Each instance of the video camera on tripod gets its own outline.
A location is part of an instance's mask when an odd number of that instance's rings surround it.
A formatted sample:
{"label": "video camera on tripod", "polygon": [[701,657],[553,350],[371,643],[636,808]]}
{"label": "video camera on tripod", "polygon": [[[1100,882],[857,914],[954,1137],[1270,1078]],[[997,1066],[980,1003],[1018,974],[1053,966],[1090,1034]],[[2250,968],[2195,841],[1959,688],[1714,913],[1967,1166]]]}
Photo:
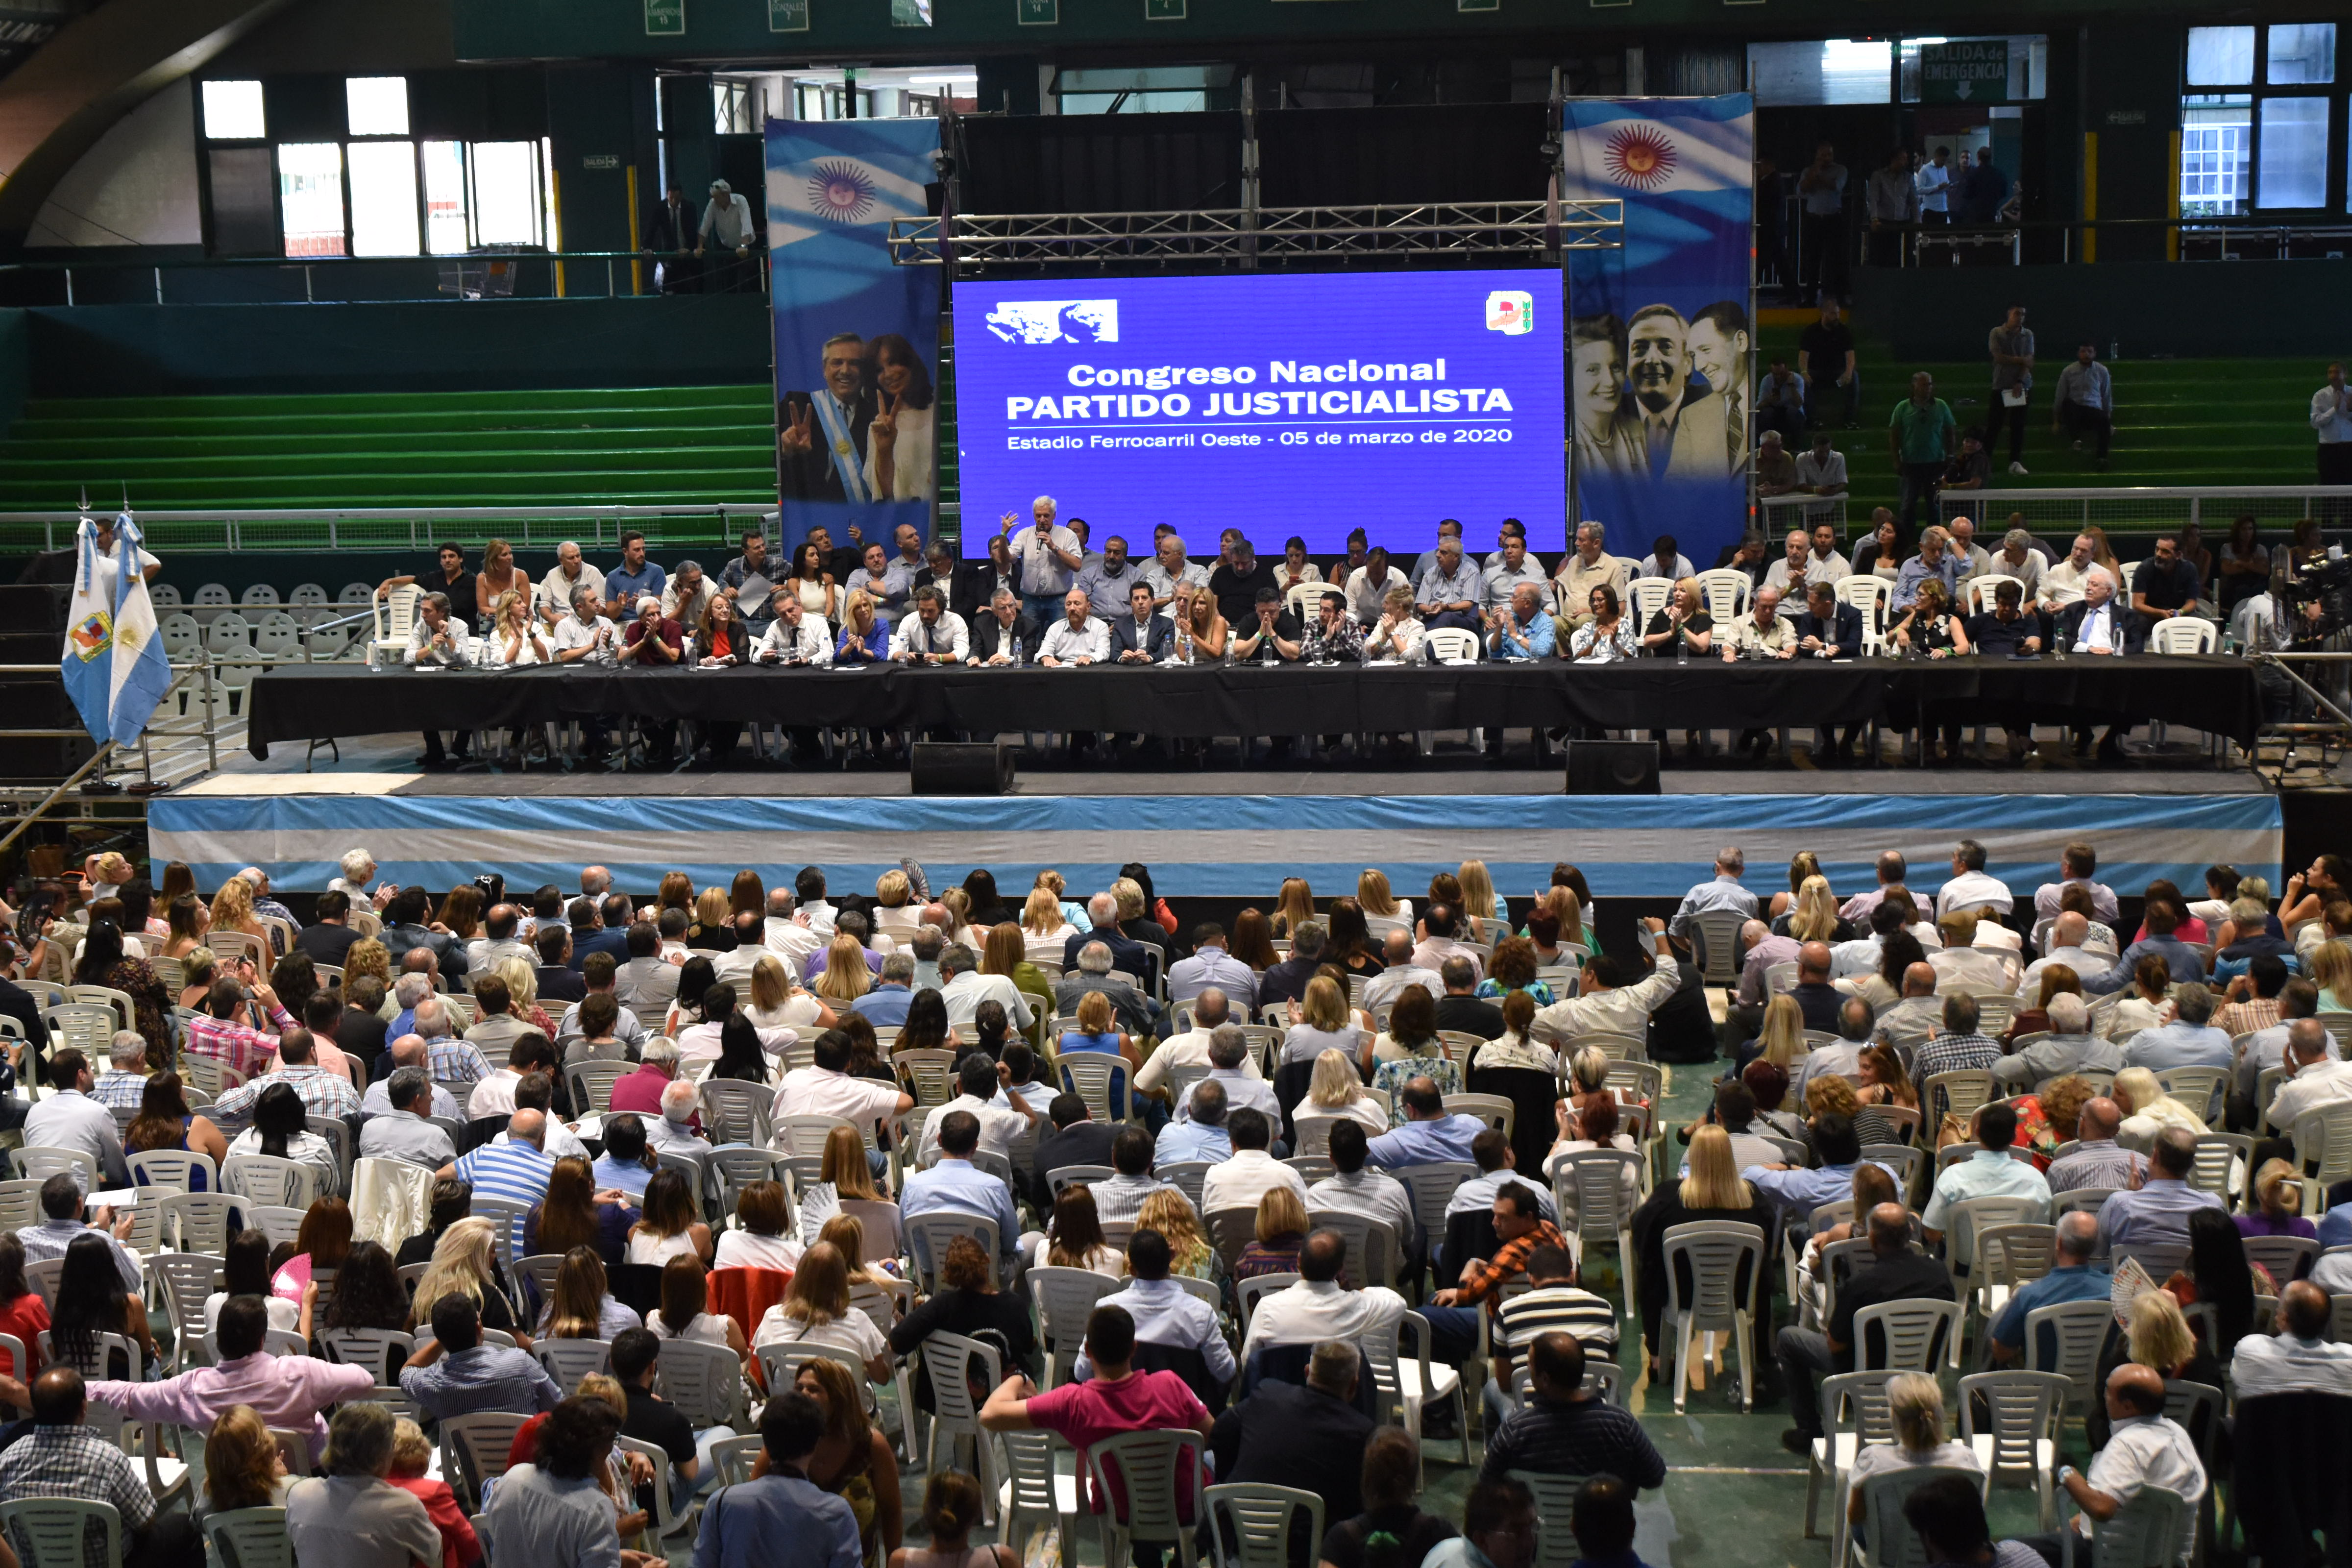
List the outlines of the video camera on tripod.
{"label": "video camera on tripod", "polygon": [[[2280,586],[2299,641],[2318,641],[2352,626],[2352,559],[2337,558],[2318,561],[2290,574]],[[2302,606],[2316,603],[2320,610],[2316,619],[2306,619]]]}

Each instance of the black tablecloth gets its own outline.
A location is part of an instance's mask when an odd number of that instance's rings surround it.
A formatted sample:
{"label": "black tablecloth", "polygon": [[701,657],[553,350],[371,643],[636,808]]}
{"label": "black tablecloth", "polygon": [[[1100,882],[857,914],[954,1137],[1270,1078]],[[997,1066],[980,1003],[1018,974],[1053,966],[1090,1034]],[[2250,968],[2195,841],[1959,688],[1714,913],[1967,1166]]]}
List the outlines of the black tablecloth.
{"label": "black tablecloth", "polygon": [[1171,737],[1371,732],[1567,724],[1658,730],[1801,727],[1878,721],[1900,727],[1938,722],[2162,721],[2252,743],[2260,714],[2251,666],[2217,656],[2151,656],[2126,659],[1692,663],[1642,661],[1596,667],[1490,664],[1463,667],[905,668],[668,670],[372,671],[355,665],[281,667],[260,674],[247,696],[249,749],[263,758],[273,742],[406,731],[511,727],[596,715],[890,729],[1136,732]]}

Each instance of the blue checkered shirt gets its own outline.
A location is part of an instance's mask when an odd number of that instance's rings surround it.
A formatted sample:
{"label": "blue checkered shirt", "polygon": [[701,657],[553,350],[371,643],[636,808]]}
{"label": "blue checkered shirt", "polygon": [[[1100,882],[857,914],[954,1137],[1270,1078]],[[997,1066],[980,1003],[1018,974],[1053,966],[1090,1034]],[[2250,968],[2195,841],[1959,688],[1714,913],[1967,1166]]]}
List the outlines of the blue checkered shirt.
{"label": "blue checkered shirt", "polygon": [[429,1069],[434,1079],[440,1083],[471,1083],[488,1078],[493,1070],[478,1047],[464,1038],[444,1037],[427,1042]]}

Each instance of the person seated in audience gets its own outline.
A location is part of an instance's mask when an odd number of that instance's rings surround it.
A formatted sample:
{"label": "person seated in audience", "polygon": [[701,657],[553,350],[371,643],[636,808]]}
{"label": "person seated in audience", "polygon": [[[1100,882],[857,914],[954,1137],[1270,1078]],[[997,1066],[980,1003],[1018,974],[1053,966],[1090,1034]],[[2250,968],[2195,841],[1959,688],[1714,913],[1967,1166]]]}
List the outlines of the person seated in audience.
{"label": "person seated in audience", "polygon": [[[2042,1308],[2076,1301],[2108,1300],[2114,1285],[2111,1274],[2095,1260],[2099,1230],[2095,1215],[2078,1209],[2057,1216],[2055,1262],[2049,1274],[2014,1288],[2000,1314],[1994,1320],[1988,1335],[1988,1354],[1994,1366],[2021,1364],[2027,1353],[2024,1340],[2028,1314]],[[2055,1364],[2055,1331],[2046,1328],[2039,1364]]]}
{"label": "person seated in audience", "polygon": [[1531,1185],[1513,1181],[1498,1187],[1492,1208],[1494,1232],[1500,1245],[1491,1259],[1470,1258],[1461,1263],[1457,1284],[1437,1291],[1423,1312],[1430,1324],[1431,1356],[1457,1366],[1474,1352],[1478,1338],[1478,1314],[1504,1285],[1524,1273],[1528,1257],[1539,1247],[1567,1247],[1558,1226],[1544,1217]]}
{"label": "person seated in audience", "polygon": [[1947,1438],[1941,1391],[1934,1378],[1916,1372],[1904,1372],[1888,1380],[1886,1391],[1895,1437],[1895,1442],[1864,1444],[1857,1453],[1850,1473],[1847,1521],[1859,1536],[1869,1521],[1867,1482],[1874,1478],[1916,1468],[1948,1469],[1980,1477],[1983,1467],[1970,1444]]}
{"label": "person seated in audience", "polygon": [[614,1444],[626,1407],[625,1395],[610,1377],[593,1373],[583,1381],[581,1393],[564,1400],[540,1420],[530,1458],[511,1465],[490,1490],[486,1514],[486,1525],[499,1557],[511,1568],[556,1568],[562,1564],[598,1562],[627,1568],[662,1568],[663,1557],[617,1546],[621,1535],[636,1536],[648,1518],[619,1483],[644,1474],[634,1465],[625,1473]]}
{"label": "person seated in audience", "polygon": [[[972,1164],[971,1156],[981,1148],[982,1118],[964,1101],[972,1099],[967,1077],[967,1095],[931,1114],[925,1138],[935,1139],[939,1155],[935,1163],[907,1175],[899,1202],[902,1219],[909,1221],[938,1209],[988,1217],[997,1224],[999,1261],[1007,1279],[1019,1278],[1023,1243],[1009,1189],[1002,1179]],[[910,1237],[910,1251],[920,1269],[930,1268],[920,1236]],[[984,1058],[967,1058],[965,1067],[988,1066]]]}
{"label": "person seated in audience", "polygon": [[[1117,1174],[1089,1184],[1100,1221],[1128,1223],[1135,1221],[1144,1202],[1153,1194],[1176,1189],[1152,1174],[1155,1148],[1152,1133],[1138,1123],[1119,1126],[1111,1141],[1109,1161]],[[1036,1163],[1040,1176],[1049,1174],[1051,1168],[1041,1156]],[[1196,1131],[1206,1126],[1196,1118],[1185,1125]],[[1190,1205],[1180,1192],[1177,1195],[1180,1204]],[[1230,1152],[1229,1141],[1222,1144]]]}
{"label": "person seated in audience", "polygon": [[2189,1240],[2190,1215],[2201,1209],[2225,1210],[2222,1200],[2212,1193],[2189,1186],[2187,1179],[2195,1167],[2196,1136],[2181,1127],[2168,1127],[2157,1134],[2148,1152],[2149,1173],[2138,1187],[2116,1191],[2103,1203],[2097,1216],[2105,1247],[2141,1243],[2184,1244]]}
{"label": "person seated in audience", "polygon": [[1534,1388],[1527,1404],[1508,1411],[1491,1431],[1480,1474],[1482,1483],[1491,1483],[1514,1471],[1612,1475],[1634,1489],[1662,1487],[1666,1466],[1632,1414],[1583,1389],[1587,1349],[1577,1334],[1559,1328],[1536,1333],[1526,1352]]}
{"label": "person seated in audience", "polygon": [[1492,1434],[1517,1405],[1508,1392],[1517,1381],[1513,1365],[1544,1332],[1564,1331],[1591,1351],[1614,1362],[1618,1338],[1615,1309],[1607,1300],[1580,1286],[1574,1259],[1563,1249],[1538,1247],[1528,1257],[1525,1274],[1531,1289],[1497,1303],[1490,1332],[1495,1354],[1483,1396],[1488,1434]]}
{"label": "person seated in audience", "polygon": [[[1284,1486],[1317,1494],[1334,1517],[1353,1518],[1362,1508],[1360,1479],[1366,1446],[1378,1428],[1356,1405],[1362,1358],[1356,1346],[1335,1339],[1316,1342],[1307,1358],[1303,1384],[1270,1378],[1259,1383],[1247,1399],[1218,1415],[1209,1444],[1220,1482]],[[1293,1549],[1307,1546],[1302,1531],[1294,1527]],[[1232,1357],[1220,1340],[1214,1342],[1229,1365]]]}
{"label": "person seated in audience", "polygon": [[95,1236],[106,1243],[124,1288],[135,1292],[142,1289],[142,1271],[137,1256],[122,1246],[137,1215],[127,1210],[118,1218],[110,1205],[98,1206],[87,1226],[81,1221],[86,1201],[78,1173],[63,1172],[44,1179],[37,1192],[43,1218],[41,1225],[21,1228],[16,1233],[29,1264],[65,1258],[74,1242],[86,1236]]}
{"label": "person seated in audience", "polygon": [[1486,1124],[1475,1116],[1446,1112],[1439,1085],[1427,1076],[1411,1078],[1401,1086],[1400,1103],[1402,1121],[1368,1143],[1368,1163],[1383,1170],[1443,1162],[1474,1163],[1472,1142]]}
{"label": "person seated in audience", "polygon": [[[2174,1491],[2187,1505],[2180,1557],[2185,1562],[2193,1551],[2198,1526],[2197,1509],[2209,1479],[2196,1444],[2184,1429],[2167,1416],[2163,1375],[2152,1367],[2130,1362],[2117,1366],[2105,1381],[2104,1405],[2114,1436],[2095,1456],[2087,1473],[2062,1463],[2055,1479],[2073,1503],[2077,1552],[2090,1538],[2096,1526],[2111,1519],[2145,1487]],[[2053,1533],[2020,1539],[2053,1568],[2063,1558],[2061,1540]]]}
{"label": "person seated in audience", "polygon": [[[1297,1273],[1299,1250],[1304,1241],[1307,1221],[1303,1200],[1286,1187],[1270,1188],[1255,1207],[1254,1233],[1231,1268],[1231,1278],[1237,1282],[1272,1275]],[[1203,1210],[1211,1215],[1234,1205],[1221,1205],[1204,1198]],[[1244,1205],[1237,1212],[1251,1212]]]}
{"label": "person seated in audience", "polygon": [[1370,1284],[1351,1291],[1339,1283],[1348,1254],[1347,1239],[1334,1231],[1312,1231],[1302,1245],[1298,1259],[1299,1281],[1283,1289],[1260,1296],[1249,1321],[1239,1357],[1245,1367],[1259,1351],[1287,1345],[1310,1345],[1326,1339],[1357,1342],[1390,1335],[1407,1309],[1403,1298],[1384,1285]]}
{"label": "person seated in audience", "polygon": [[[1307,1190],[1297,1171],[1277,1162],[1268,1151],[1276,1121],[1252,1106],[1236,1106],[1227,1111],[1225,1124],[1232,1149],[1229,1159],[1213,1163],[1203,1179],[1202,1207],[1204,1214],[1233,1207],[1257,1207],[1269,1191],[1278,1186],[1288,1191],[1304,1206]],[[1171,1163],[1162,1153],[1161,1165]]]}
{"label": "person seated in audience", "polygon": [[2017,1112],[2003,1101],[1982,1106],[1975,1119],[1978,1147],[1968,1158],[1947,1166],[1938,1175],[1921,1219],[1925,1238],[1931,1247],[1942,1241],[1952,1205],[1979,1197],[2011,1196],[2027,1198],[2035,1205],[2030,1223],[2042,1223],[2050,1211],[2051,1194],[2045,1179],[2031,1162],[2011,1157],[2011,1149],[2017,1133]]}
{"label": "person seated in audience", "polygon": [[848,1119],[863,1129],[880,1126],[915,1109],[915,1099],[900,1089],[894,1079],[885,1082],[851,1074],[852,1042],[848,1035],[836,1027],[819,1034],[813,1045],[814,1065],[787,1071],[779,1088],[772,1110],[772,1116],[820,1115]]}
{"label": "person seated in audience", "polygon": [[2138,1032],[2123,1049],[2126,1064],[2159,1072],[2183,1067],[2233,1068],[2236,1055],[2229,1034],[2208,1024],[2214,1012],[2213,994],[2203,984],[2190,982],[2173,990],[2174,1021]]}
{"label": "person seated in audience", "polygon": [[1701,1126],[1692,1133],[1686,1171],[1678,1182],[1663,1184],[1632,1217],[1630,1226],[1638,1259],[1638,1289],[1650,1380],[1654,1386],[1660,1380],[1661,1323],[1669,1291],[1663,1237],[1674,1225],[1708,1221],[1754,1224],[1769,1234],[1772,1227],[1769,1200],[1740,1174],[1732,1135],[1721,1126]]}
{"label": "person seated in audience", "polygon": [[[1360,1065],[1375,1089],[1391,1096],[1393,1107],[1402,1085],[1412,1079],[1427,1079],[1437,1086],[1441,1093],[1458,1093],[1462,1088],[1461,1066],[1447,1055],[1438,1038],[1438,1016],[1433,993],[1416,985],[1406,987],[1391,1009],[1388,1028],[1365,1044]],[[1392,1110],[1391,1125],[1402,1123],[1402,1107]]]}
{"label": "person seated in audience", "polygon": [[1794,1425],[1780,1436],[1784,1448],[1803,1455],[1821,1434],[1822,1413],[1816,1387],[1818,1377],[1853,1369],[1857,1363],[1853,1316],[1861,1308],[1902,1300],[1951,1300],[1954,1295],[1952,1276],[1945,1264],[1910,1251],[1911,1216],[1898,1203],[1885,1203],[1872,1209],[1867,1216],[1873,1262],[1839,1286],[1832,1317],[1820,1331],[1793,1325],[1781,1329],[1775,1346],[1780,1371]]}
{"label": "person seated in audience", "polygon": [[[919,1147],[919,1154],[927,1157],[931,1151],[942,1147],[941,1131],[947,1115],[959,1111],[974,1115],[980,1128],[981,1148],[997,1157],[1010,1160],[1012,1142],[1043,1121],[1043,1114],[1009,1085],[1009,1077],[1003,1066],[977,1052],[965,1056],[957,1067],[958,1095],[930,1115]],[[996,1103],[1000,1089],[1011,1109],[1003,1109]]]}
{"label": "person seated in audience", "polygon": [[1223,1163],[1232,1158],[1234,1147],[1228,1127],[1228,1086],[1213,1077],[1196,1083],[1180,1115],[1159,1131],[1153,1163],[1159,1169],[1188,1162]]}
{"label": "person seated in audience", "polygon": [[2168,1095],[2147,1068],[2127,1068],[2117,1073],[2109,1092],[2126,1117],[2117,1138],[2126,1148],[2145,1151],[2160,1130],[2179,1127],[2194,1137],[2210,1131],[2197,1110]]}
{"label": "person seated in audience", "polygon": [[358,1145],[358,1157],[394,1159],[436,1171],[454,1164],[457,1155],[450,1133],[430,1121],[436,1087],[423,1068],[413,1066],[399,1068],[383,1086],[387,1111],[368,1117],[362,1124]]}
{"label": "person seated in audience", "polygon": [[2125,1067],[2123,1053],[2110,1042],[2091,1034],[2088,1008],[2082,997],[2063,993],[2049,999],[2050,1037],[2036,1042],[1992,1065],[1996,1083],[2013,1090],[2028,1089],[2042,1080],[2081,1071],[2116,1072]]}
{"label": "person seated in audience", "polygon": [[2095,1094],[2083,1102],[2076,1122],[2076,1146],[2074,1151],[2053,1160],[2045,1173],[2053,1198],[2084,1188],[2118,1189],[2140,1185],[2147,1173],[2146,1156],[2124,1147],[2116,1141],[2125,1115],[2114,1099]]}
{"label": "person seated in audience", "polygon": [[2327,1339],[2331,1309],[2327,1291],[2313,1280],[2296,1280],[2283,1287],[2277,1309],[2279,1330],[2276,1335],[2249,1334],[2238,1341],[2231,1362],[2231,1384],[2240,1404],[2273,1394],[2313,1393],[2340,1396],[2352,1395],[2352,1346]]}
{"label": "person seated in audience", "polygon": [[1796,1168],[1779,1163],[1745,1168],[1740,1173],[1763,1201],[1777,1205],[1787,1221],[1801,1222],[1809,1217],[1814,1209],[1846,1197],[1855,1166],[1861,1162],[1861,1144],[1850,1116],[1833,1113],[1822,1116],[1809,1129],[1817,1168]]}
{"label": "person seated in audience", "polygon": [[223,1303],[215,1331],[219,1362],[156,1382],[136,1383],[100,1379],[88,1384],[89,1398],[106,1405],[131,1420],[208,1428],[234,1405],[250,1405],[270,1426],[308,1433],[315,1452],[327,1432],[320,1413],[330,1405],[365,1397],[382,1370],[329,1363],[307,1356],[274,1356],[263,1353],[269,1317],[261,1298],[239,1296]]}

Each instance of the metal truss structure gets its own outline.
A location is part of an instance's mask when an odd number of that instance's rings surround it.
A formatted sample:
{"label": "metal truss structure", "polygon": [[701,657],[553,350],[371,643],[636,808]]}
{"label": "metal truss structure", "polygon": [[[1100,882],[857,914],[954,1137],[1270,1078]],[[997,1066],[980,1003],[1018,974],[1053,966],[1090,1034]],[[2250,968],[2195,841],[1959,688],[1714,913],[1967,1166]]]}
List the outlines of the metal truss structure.
{"label": "metal truss structure", "polygon": [[[956,268],[1182,261],[1257,261],[1309,258],[1528,255],[1621,248],[1624,205],[1617,200],[1526,201],[1322,207],[1273,207],[1085,214],[956,215],[946,222],[945,247]],[[892,220],[887,240],[896,265],[942,265],[942,219],[927,217]]]}

